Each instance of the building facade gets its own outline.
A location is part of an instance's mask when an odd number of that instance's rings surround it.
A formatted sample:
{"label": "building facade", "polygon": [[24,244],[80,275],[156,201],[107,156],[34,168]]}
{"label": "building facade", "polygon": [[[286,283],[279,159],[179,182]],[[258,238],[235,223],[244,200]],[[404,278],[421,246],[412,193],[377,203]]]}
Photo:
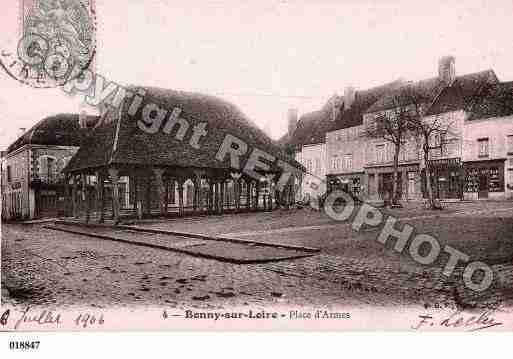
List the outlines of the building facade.
{"label": "building facade", "polygon": [[[406,131],[399,153],[398,164],[399,190],[402,200],[421,200],[427,197],[427,175],[430,180],[435,197],[446,200],[511,199],[513,186],[513,83],[500,82],[492,70],[457,76],[454,57],[443,57],[438,64],[438,76],[413,83],[401,81],[362,91],[347,88],[337,105],[338,112],[335,118],[325,115],[325,148],[319,143],[309,149],[304,142],[298,148],[298,159],[308,168],[315,170],[313,163],[314,154],[325,155],[327,190],[341,189],[365,200],[372,201],[392,197],[394,172],[393,164],[395,145],[384,137],[370,135],[367,128],[379,118],[388,118],[397,112],[397,106],[413,106],[409,103],[397,103],[398,93],[406,87],[416,96],[424,124],[445,130],[434,131],[430,139],[430,149],[427,164],[424,160],[422,139]],[[316,133],[310,129],[307,134]]]}
{"label": "building facade", "polygon": [[[64,178],[62,171],[79,148],[82,140],[87,134],[87,128],[80,128],[79,115],[62,114],[43,119],[30,129],[21,135],[14,143],[9,146],[2,163],[2,218],[6,220],[32,219],[46,217],[54,217],[64,212],[65,203]],[[87,117],[91,127],[97,117]]]}
{"label": "building facade", "polygon": [[473,200],[478,199],[513,199],[513,116],[466,120],[464,127],[463,157],[464,175],[464,198]]}

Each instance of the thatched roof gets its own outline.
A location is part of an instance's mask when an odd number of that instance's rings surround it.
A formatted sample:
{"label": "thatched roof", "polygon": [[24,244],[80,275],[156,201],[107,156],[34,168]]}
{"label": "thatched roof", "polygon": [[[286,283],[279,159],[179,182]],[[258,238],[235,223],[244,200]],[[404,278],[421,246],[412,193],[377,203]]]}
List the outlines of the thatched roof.
{"label": "thatched roof", "polygon": [[[237,137],[249,146],[245,157],[241,157],[241,163],[245,162],[254,148],[264,151],[297,167],[302,167],[296,162],[290,160],[282,149],[239,110],[236,106],[219,98],[202,94],[147,87],[131,87],[131,92],[143,88],[146,92],[143,103],[134,117],[127,113],[131,100],[127,101],[123,107],[120,115],[113,116],[114,120],[107,122],[96,128],[88,140],[71,160],[65,170],[70,172],[113,165],[158,166],[166,167],[171,166],[187,168],[230,168],[229,155],[223,163],[216,159],[216,155],[227,134]],[[142,109],[151,102],[170,112],[176,107],[182,110],[180,117],[186,120],[190,126],[183,140],[176,139],[176,128],[168,135],[161,130],[165,125],[166,119],[157,133],[151,134],[140,129],[136,123],[142,118]],[[203,122],[207,123],[206,129],[208,133],[200,139],[200,149],[193,148],[189,143],[194,126]]]}
{"label": "thatched roof", "polygon": [[[59,114],[47,117],[41,120],[27,131],[8,147],[7,153],[12,152],[21,147],[27,144],[64,146],[80,146],[82,142],[90,131],[80,128],[78,114]],[[87,123],[94,123],[98,118],[97,116],[87,116]]]}

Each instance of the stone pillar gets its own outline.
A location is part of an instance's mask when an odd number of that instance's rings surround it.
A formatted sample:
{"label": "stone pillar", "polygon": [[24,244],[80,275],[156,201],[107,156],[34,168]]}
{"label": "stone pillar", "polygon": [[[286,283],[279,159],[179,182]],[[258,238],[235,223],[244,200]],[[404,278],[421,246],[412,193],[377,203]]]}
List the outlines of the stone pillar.
{"label": "stone pillar", "polygon": [[113,168],[109,168],[108,172],[112,182],[112,187],[113,209],[113,218],[116,225],[120,222],[120,214],[119,191],[119,186],[118,182],[119,178],[119,172],[117,169]]}
{"label": "stone pillar", "polygon": [[97,207],[99,219],[99,223],[103,223],[104,221],[104,181],[103,176],[101,172],[96,172],[97,182],[96,188],[98,203],[97,202]]}
{"label": "stone pillar", "polygon": [[159,211],[162,217],[165,213],[165,197],[164,199],[165,191],[163,177],[164,169],[160,168],[154,168],[153,171],[156,180],[157,194],[159,206]]}

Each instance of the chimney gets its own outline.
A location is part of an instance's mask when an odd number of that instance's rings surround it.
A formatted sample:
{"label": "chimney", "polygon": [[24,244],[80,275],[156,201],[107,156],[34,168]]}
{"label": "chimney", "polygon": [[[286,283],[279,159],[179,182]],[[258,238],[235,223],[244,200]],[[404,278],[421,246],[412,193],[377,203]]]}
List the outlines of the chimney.
{"label": "chimney", "polygon": [[18,137],[20,137],[24,135],[26,131],[26,128],[19,128],[19,132]]}
{"label": "chimney", "polygon": [[79,127],[82,129],[86,129],[87,127],[87,115],[86,111],[81,111],[79,115]]}
{"label": "chimney", "polygon": [[440,82],[441,81],[447,86],[451,86],[455,80],[456,76],[455,61],[455,57],[451,56],[443,56],[439,61],[439,70],[438,68]]}
{"label": "chimney", "polygon": [[287,119],[288,117],[288,134],[291,135],[295,130],[297,126],[298,118],[298,110],[294,108],[288,110]]}
{"label": "chimney", "polygon": [[335,122],[338,118],[343,104],[343,98],[335,94],[330,100],[331,106],[332,106],[331,111],[332,109],[331,116],[331,120]]}
{"label": "chimney", "polygon": [[355,100],[356,95],[356,91],[354,87],[350,86],[346,86],[344,92],[344,108],[347,109],[351,108]]}

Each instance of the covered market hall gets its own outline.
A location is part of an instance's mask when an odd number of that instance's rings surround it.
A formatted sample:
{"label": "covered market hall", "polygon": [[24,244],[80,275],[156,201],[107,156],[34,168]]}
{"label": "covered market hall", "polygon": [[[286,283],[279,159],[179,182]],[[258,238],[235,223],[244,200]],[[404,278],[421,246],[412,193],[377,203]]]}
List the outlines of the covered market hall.
{"label": "covered market hall", "polygon": [[67,214],[87,222],[111,220],[118,224],[122,217],[140,218],[154,216],[178,216],[266,210],[290,206],[301,180],[302,166],[287,156],[285,152],[234,105],[216,97],[199,94],[156,88],[131,87],[131,91],[138,94],[134,99],[126,100],[118,109],[110,108],[101,117],[63,171],[66,177]]}

